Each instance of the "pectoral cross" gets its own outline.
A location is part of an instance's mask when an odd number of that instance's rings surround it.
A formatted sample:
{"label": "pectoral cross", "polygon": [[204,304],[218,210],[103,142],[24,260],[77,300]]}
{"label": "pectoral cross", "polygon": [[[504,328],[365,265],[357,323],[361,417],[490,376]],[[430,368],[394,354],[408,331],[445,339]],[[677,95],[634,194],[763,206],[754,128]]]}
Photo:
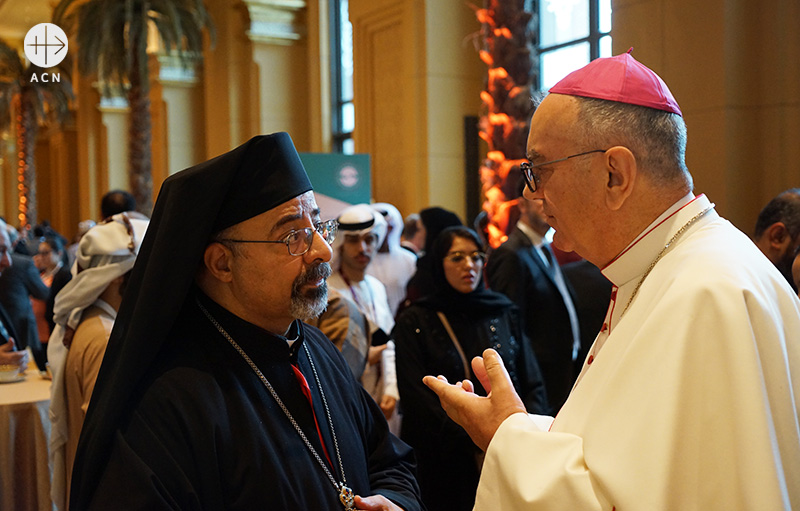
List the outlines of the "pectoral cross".
{"label": "pectoral cross", "polygon": [[341,502],[346,510],[354,510],[354,494],[352,489],[342,484],[340,489],[339,498]]}

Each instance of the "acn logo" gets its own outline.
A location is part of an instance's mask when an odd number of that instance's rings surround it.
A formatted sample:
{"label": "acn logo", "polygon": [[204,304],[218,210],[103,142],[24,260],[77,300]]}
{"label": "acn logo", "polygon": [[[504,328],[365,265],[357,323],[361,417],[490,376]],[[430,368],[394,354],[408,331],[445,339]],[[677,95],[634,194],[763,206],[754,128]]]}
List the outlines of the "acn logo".
{"label": "acn logo", "polygon": [[40,23],[31,28],[27,33],[24,40],[24,52],[29,61],[33,64],[42,68],[48,68],[56,66],[62,62],[66,56],[68,51],[68,43],[66,33],[58,26],[51,23]]}

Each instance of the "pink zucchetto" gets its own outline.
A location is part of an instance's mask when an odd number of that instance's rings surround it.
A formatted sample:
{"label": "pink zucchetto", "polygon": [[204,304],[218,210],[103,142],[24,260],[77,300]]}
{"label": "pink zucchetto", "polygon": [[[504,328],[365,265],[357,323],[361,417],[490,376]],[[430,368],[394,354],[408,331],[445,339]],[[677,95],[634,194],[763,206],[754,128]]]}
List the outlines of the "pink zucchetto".
{"label": "pink zucchetto", "polygon": [[550,89],[550,93],[593,98],[643,106],[682,115],[677,102],[665,83],[657,74],[634,59],[631,54],[632,48],[626,53],[612,57],[596,59],[584,67],[569,74]]}

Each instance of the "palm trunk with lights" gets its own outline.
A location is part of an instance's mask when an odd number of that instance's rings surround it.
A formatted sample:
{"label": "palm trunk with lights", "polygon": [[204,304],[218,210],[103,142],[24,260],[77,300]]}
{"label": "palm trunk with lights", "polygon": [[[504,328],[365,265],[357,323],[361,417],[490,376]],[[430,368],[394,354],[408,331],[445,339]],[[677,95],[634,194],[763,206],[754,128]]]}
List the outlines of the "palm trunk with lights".
{"label": "palm trunk with lights", "polygon": [[18,181],[18,187],[19,212],[18,217],[20,226],[24,228],[36,223],[37,219],[35,152],[35,146],[38,127],[34,103],[30,95],[31,91],[24,90],[18,95],[16,119],[16,124],[18,167],[17,177]]}
{"label": "palm trunk with lights", "polygon": [[479,57],[489,66],[486,89],[481,94],[485,112],[480,121],[480,136],[488,145],[489,151],[481,169],[481,180],[485,201],[482,208],[490,215],[487,230],[490,245],[495,248],[502,243],[518,217],[515,206],[517,194],[522,180],[518,165],[525,156],[527,134],[532,113],[531,90],[533,64],[530,50],[531,36],[528,28],[533,14],[525,10],[526,0],[485,0],[483,9],[477,10],[477,16],[482,25],[483,47]]}
{"label": "palm trunk with lights", "polygon": [[[147,59],[146,53],[140,56],[139,51],[133,50],[133,60],[129,76],[130,88],[128,92],[128,98],[130,109],[129,132],[129,176],[131,192],[137,203],[137,210],[149,216],[152,208],[152,161],[151,138],[152,124],[150,106],[148,78],[140,72],[140,59]],[[138,48],[138,44],[134,40],[131,47]]]}

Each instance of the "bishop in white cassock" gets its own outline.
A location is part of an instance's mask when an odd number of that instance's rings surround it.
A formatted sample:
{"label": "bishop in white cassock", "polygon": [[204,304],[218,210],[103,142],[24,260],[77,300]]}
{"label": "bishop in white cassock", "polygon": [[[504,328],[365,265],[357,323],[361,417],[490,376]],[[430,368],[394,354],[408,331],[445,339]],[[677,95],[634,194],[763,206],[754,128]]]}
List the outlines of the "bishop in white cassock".
{"label": "bishop in white cassock", "polygon": [[597,60],[556,84],[534,114],[528,142],[529,164],[522,167],[528,183],[527,198],[540,201],[556,234],[553,242],[562,249],[574,250],[598,266],[614,285],[605,323],[588,355],[571,394],[556,418],[526,415],[497,354],[489,350],[473,363],[476,375],[493,389],[489,397],[477,397],[468,381],[450,385],[429,375],[424,380],[440,397],[449,415],[463,426],[486,454],[475,510],[771,510],[800,508],[800,301],[777,270],[745,235],[719,216],[706,196],[692,194],[692,181],[684,162],[686,135],[680,109],[664,82],[654,73],[626,54]]}

